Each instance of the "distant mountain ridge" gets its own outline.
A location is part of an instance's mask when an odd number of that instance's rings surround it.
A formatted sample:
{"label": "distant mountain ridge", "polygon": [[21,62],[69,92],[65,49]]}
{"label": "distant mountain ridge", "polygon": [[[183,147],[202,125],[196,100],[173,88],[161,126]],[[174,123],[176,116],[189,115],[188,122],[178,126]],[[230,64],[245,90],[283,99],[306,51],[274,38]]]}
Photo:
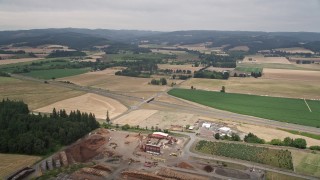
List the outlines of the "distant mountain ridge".
{"label": "distant mountain ridge", "polygon": [[206,42],[213,42],[212,46],[216,47],[228,44],[228,49],[237,46],[247,46],[254,52],[265,49],[270,49],[288,47],[304,47],[316,51],[320,51],[320,33],[306,32],[269,32],[247,31],[220,31],[200,30],[178,31],[169,32],[151,31],[129,30],[90,29],[70,28],[52,29],[38,29],[28,30],[6,31],[0,31],[0,45],[3,45],[17,43],[25,43],[25,45],[34,46],[45,44],[57,44],[66,45],[72,48],[81,50],[84,49],[89,49],[94,46],[110,44],[120,42],[130,44],[137,44],[141,41],[146,41],[150,43],[174,45],[177,44],[194,44]]}

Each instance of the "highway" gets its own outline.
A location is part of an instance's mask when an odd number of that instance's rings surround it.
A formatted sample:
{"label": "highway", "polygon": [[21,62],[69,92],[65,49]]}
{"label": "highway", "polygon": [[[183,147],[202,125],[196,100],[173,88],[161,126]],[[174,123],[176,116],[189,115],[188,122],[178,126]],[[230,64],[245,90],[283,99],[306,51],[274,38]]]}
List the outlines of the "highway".
{"label": "highway", "polygon": [[[286,129],[299,131],[311,133],[320,134],[320,128],[311,127],[271,120],[246,115],[238,114],[226,111],[216,109],[209,107],[192,105],[185,102],[181,100],[185,105],[180,105],[168,102],[158,101],[156,97],[160,94],[159,93],[149,98],[145,99],[133,96],[121,94],[98,88],[89,87],[55,81],[49,81],[50,85],[60,86],[80,91],[84,91],[90,93],[92,93],[112,98],[122,102],[125,100],[129,100],[138,101],[136,105],[129,107],[128,111],[123,114],[126,114],[133,110],[139,109],[143,104],[147,103],[146,101],[151,98],[156,98],[152,101],[148,103],[153,104],[160,106],[166,107],[174,111],[179,111],[208,117],[217,119],[228,120],[257,125],[269,126],[269,127]],[[43,83],[45,81],[38,79],[24,76],[20,75],[12,74],[12,77],[20,79],[39,82]],[[179,98],[173,97],[179,100]],[[166,93],[165,91],[161,93]]]}

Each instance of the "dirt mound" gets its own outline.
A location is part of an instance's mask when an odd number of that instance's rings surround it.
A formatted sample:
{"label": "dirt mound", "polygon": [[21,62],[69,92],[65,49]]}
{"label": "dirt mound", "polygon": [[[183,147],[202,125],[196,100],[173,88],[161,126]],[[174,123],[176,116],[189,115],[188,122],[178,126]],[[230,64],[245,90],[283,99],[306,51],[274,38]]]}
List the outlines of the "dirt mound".
{"label": "dirt mound", "polygon": [[121,173],[124,179],[137,178],[137,179],[148,180],[165,180],[165,178],[149,173],[142,172],[138,171],[125,171]]}
{"label": "dirt mound", "polygon": [[109,133],[109,131],[103,128],[98,128],[100,129],[96,130],[96,134],[101,135],[108,135]]}
{"label": "dirt mound", "polygon": [[213,171],[214,170],[213,167],[209,166],[211,165],[207,165],[203,168],[204,170],[204,171],[208,172],[208,173]]}
{"label": "dirt mound", "polygon": [[205,177],[191,174],[187,173],[182,173],[172,170],[171,170],[167,168],[161,168],[159,172],[158,173],[159,176],[163,176],[163,177],[176,179],[183,180],[196,180],[194,179],[201,180],[208,180],[208,177]]}
{"label": "dirt mound", "polygon": [[100,135],[95,134],[90,136],[86,139],[72,146],[66,150],[67,155],[68,155],[73,158],[70,158],[77,162],[85,162],[92,158],[96,156],[100,153],[100,149],[103,145],[107,143],[107,142],[106,138]]}
{"label": "dirt mound", "polygon": [[195,168],[191,165],[185,162],[179,162],[181,163],[177,164],[177,167],[185,169],[193,169]]}

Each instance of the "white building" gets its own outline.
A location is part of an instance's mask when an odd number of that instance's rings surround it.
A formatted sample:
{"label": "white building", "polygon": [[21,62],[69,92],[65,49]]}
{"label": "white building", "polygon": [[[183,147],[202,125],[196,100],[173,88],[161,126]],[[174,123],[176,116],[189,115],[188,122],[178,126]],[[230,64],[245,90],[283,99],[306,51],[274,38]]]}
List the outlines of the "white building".
{"label": "white building", "polygon": [[189,130],[193,130],[194,128],[194,126],[189,126]]}
{"label": "white building", "polygon": [[228,127],[223,127],[219,128],[219,131],[222,133],[227,134],[231,132],[231,129]]}
{"label": "white building", "polygon": [[204,122],[202,125],[202,127],[209,128],[211,127],[211,123]]}

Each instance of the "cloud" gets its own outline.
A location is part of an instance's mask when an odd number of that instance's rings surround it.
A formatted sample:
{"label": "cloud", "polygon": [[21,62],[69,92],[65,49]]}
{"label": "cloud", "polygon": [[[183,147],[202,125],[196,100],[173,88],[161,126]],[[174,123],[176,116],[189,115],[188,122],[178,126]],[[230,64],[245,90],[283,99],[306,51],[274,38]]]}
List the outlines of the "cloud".
{"label": "cloud", "polygon": [[118,1],[104,0],[0,0],[0,29],[25,29],[34,28],[65,27],[97,28],[120,29],[171,30],[203,29],[226,30],[248,30],[271,31],[319,31],[320,25],[318,17],[320,17],[319,4],[319,0],[311,0],[307,1],[293,0],[222,0],[163,0],[159,1],[151,0],[122,0]]}

